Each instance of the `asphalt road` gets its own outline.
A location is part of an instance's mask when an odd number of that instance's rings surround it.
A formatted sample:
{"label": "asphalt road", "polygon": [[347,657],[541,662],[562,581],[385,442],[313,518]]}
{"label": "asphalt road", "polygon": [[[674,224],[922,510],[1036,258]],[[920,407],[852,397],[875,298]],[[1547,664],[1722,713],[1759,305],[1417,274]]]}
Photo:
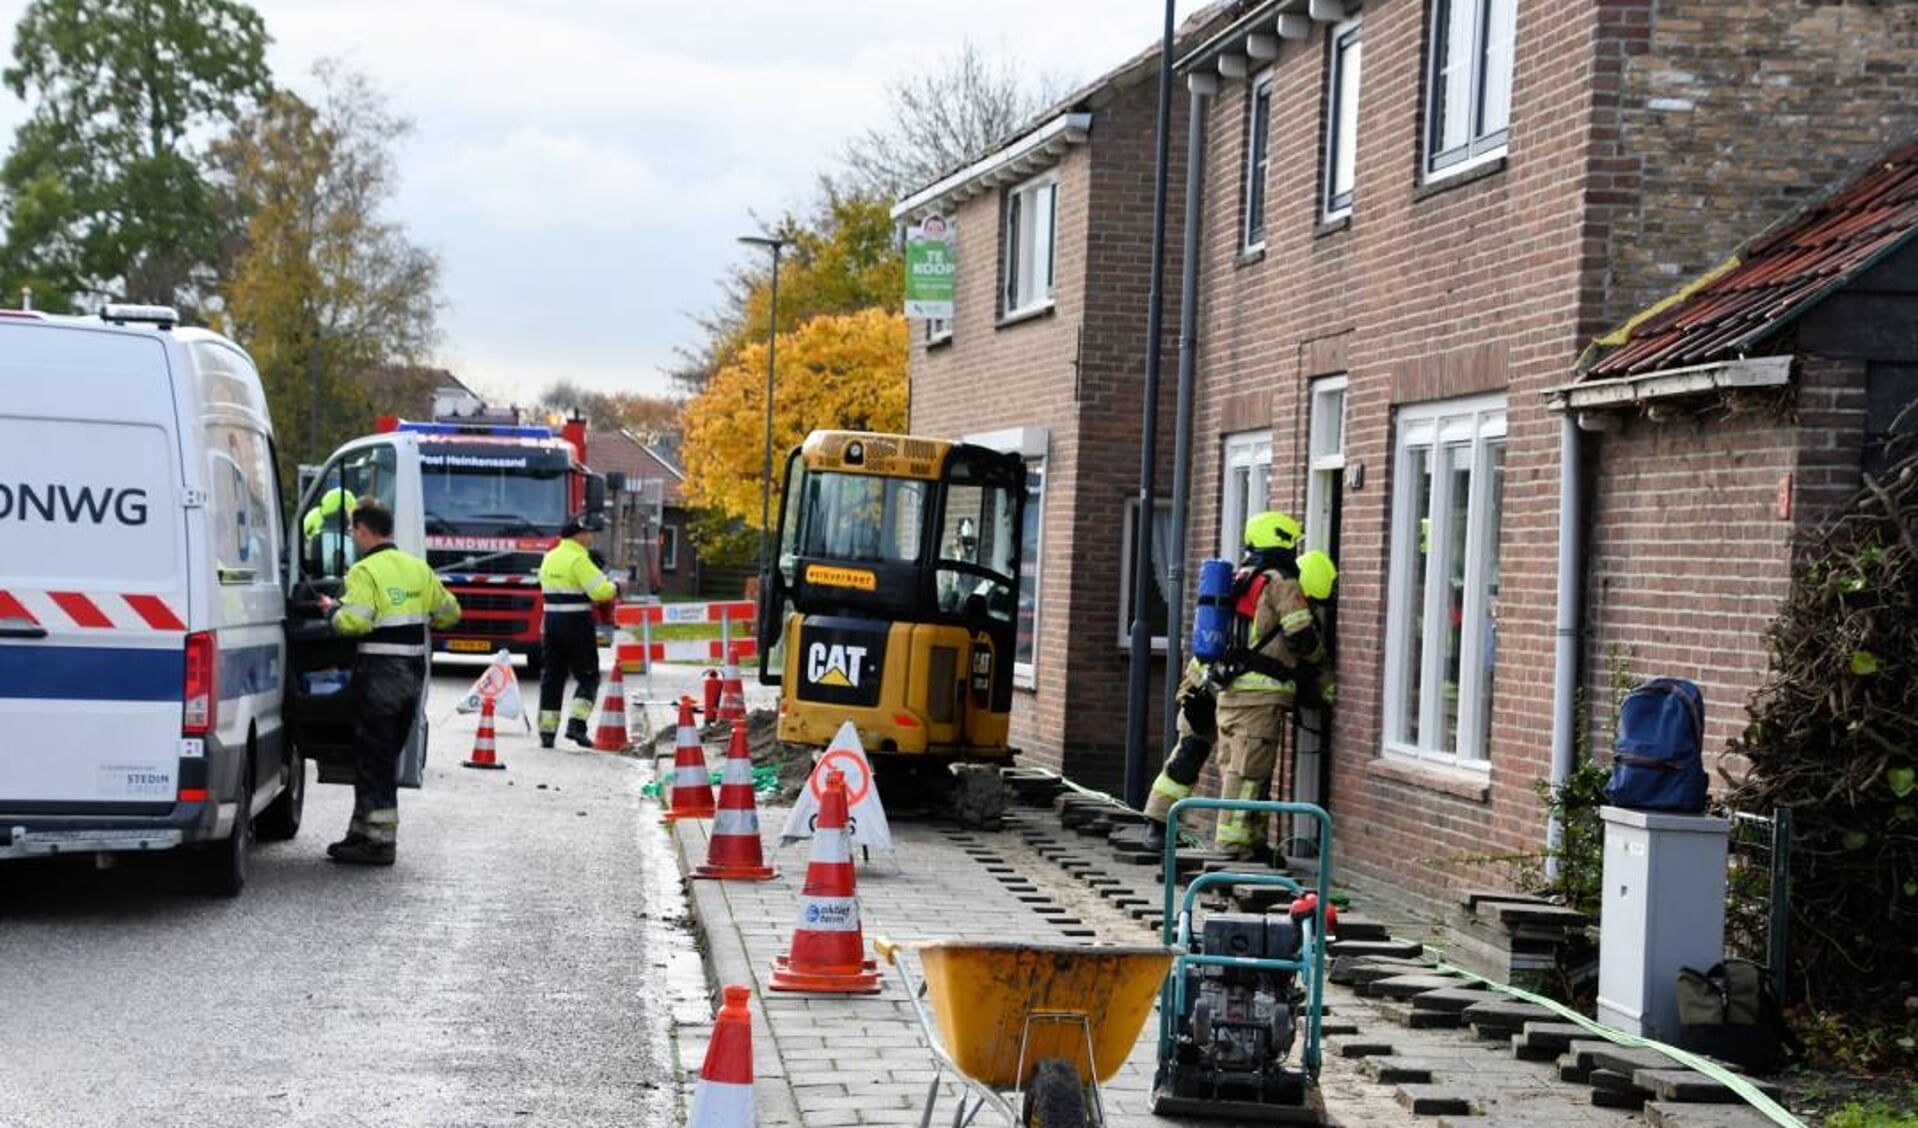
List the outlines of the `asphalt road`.
{"label": "asphalt road", "polygon": [[662,1125],[677,1122],[671,1028],[675,1011],[704,1020],[703,984],[666,838],[638,797],[651,766],[620,756],[543,750],[513,722],[500,726],[501,772],[463,771],[476,721],[452,710],[474,671],[438,675],[429,708],[434,728],[424,789],[402,792],[399,862],[391,871],[333,866],[323,848],[343,830],[351,807],[350,787],[310,785],[303,831],[294,841],[257,847],[249,887],[231,902],[177,891],[165,858],[137,859],[109,870],[39,863],[0,867],[0,1128],[310,1125]]}

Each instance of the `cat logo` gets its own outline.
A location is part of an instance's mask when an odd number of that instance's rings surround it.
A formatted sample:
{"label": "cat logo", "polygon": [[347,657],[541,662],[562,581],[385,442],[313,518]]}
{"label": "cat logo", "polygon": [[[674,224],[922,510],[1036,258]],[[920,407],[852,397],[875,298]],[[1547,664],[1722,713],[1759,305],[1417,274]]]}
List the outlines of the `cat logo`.
{"label": "cat logo", "polygon": [[866,647],[813,642],[808,649],[807,664],[807,675],[812,684],[845,688],[859,687]]}

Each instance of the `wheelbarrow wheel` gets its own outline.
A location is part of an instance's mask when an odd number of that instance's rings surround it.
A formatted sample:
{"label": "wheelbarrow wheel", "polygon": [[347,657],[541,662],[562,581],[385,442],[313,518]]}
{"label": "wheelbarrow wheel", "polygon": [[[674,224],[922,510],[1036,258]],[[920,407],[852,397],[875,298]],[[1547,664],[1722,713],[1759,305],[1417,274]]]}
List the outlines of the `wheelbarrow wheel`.
{"label": "wheelbarrow wheel", "polygon": [[1061,1059],[1048,1059],[1038,1063],[1026,1092],[1023,1119],[1024,1128],[1085,1128],[1089,1123],[1085,1093],[1076,1068],[1072,1063]]}

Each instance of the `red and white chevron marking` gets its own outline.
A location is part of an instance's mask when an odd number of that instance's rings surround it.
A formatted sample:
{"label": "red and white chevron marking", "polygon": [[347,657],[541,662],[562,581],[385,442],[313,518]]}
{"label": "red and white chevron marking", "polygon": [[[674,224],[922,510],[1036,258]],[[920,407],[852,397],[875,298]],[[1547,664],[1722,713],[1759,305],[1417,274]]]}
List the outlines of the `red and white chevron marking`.
{"label": "red and white chevron marking", "polygon": [[152,594],[130,593],[98,593],[0,589],[0,619],[21,620],[50,629],[63,629],[186,632],[186,625],[180,609],[168,598]]}

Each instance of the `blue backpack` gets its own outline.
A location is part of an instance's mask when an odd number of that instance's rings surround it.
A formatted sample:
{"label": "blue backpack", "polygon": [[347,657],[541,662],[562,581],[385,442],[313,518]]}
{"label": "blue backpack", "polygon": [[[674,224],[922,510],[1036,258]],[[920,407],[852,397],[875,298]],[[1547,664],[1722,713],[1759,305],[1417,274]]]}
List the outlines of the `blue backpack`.
{"label": "blue backpack", "polygon": [[1708,779],[1702,761],[1704,705],[1700,689],[1688,680],[1659,677],[1645,681],[1629,692],[1621,704],[1611,777],[1605,792],[1608,803],[1623,808],[1693,814],[1707,810]]}

